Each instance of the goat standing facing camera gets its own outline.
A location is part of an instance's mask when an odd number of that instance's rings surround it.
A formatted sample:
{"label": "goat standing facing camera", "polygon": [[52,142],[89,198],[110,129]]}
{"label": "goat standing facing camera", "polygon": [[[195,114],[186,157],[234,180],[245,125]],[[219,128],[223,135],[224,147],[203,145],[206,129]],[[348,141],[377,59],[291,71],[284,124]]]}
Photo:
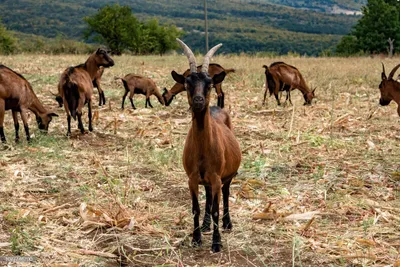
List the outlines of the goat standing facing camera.
{"label": "goat standing facing camera", "polygon": [[[229,212],[229,189],[232,179],[237,173],[241,160],[241,150],[232,130],[231,122],[228,112],[218,107],[209,107],[211,89],[214,85],[222,82],[227,73],[223,72],[215,75],[211,78],[208,73],[209,62],[211,57],[222,44],[213,47],[205,56],[201,71],[197,73],[195,56],[186,44],[177,39],[189,60],[190,70],[190,75],[186,77],[175,72],[171,73],[174,80],[185,87],[192,115],[192,124],[187,136],[183,153],[183,163],[185,171],[189,179],[189,188],[192,200],[192,211],[194,218],[193,245],[198,246],[202,244],[201,231],[210,231],[210,215],[212,216],[213,224],[212,252],[219,252],[222,248],[218,224],[219,216],[219,205],[221,197],[221,187],[223,196],[223,228],[229,231],[232,227]],[[199,223],[200,209],[198,200],[199,184],[204,185],[206,192],[206,201],[204,221],[201,229]]]}

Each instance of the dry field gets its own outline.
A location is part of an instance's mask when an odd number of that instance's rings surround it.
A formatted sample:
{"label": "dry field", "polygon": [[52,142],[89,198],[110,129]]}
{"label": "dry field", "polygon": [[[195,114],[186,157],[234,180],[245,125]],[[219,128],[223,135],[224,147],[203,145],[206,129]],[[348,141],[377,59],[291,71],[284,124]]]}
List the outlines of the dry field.
{"label": "dry field", "polygon": [[[189,66],[184,55],[135,57],[131,56],[114,57],[116,65],[105,71],[102,81],[107,100],[106,106],[99,108],[97,90],[94,96],[95,123],[93,132],[81,136],[74,121],[72,138],[66,138],[66,117],[63,109],[59,109],[50,91],[55,92],[59,76],[66,67],[84,62],[87,56],[57,56],[17,55],[0,58],[0,62],[25,76],[46,106],[61,115],[51,123],[48,135],[43,135],[38,131],[34,116],[29,116],[33,141],[28,145],[21,130],[21,144],[14,144],[14,129],[10,112],[5,117],[6,145],[0,145],[0,256],[35,256],[37,263],[13,263],[8,266],[99,266],[400,266],[400,127],[395,102],[386,107],[378,107],[381,59],[365,58],[260,58],[245,56],[217,56],[212,60],[228,68],[234,67],[237,71],[226,78],[222,87],[226,93],[226,107],[232,116],[234,129],[243,153],[241,168],[231,187],[230,201],[233,231],[222,235],[223,253],[210,254],[211,235],[203,235],[203,248],[192,248],[190,243],[193,224],[187,180],[181,161],[183,146],[191,119],[185,94],[178,95],[169,107],[164,107],[152,96],[153,109],[144,109],[144,95],[135,96],[136,110],[132,110],[127,99],[124,112],[120,110],[123,86],[113,78],[133,72],[153,78],[160,88],[173,86],[170,70],[182,72]],[[303,99],[298,89],[292,93],[293,106],[278,107],[273,97],[267,98],[267,106],[261,107],[265,79],[262,65],[282,60],[298,67],[309,84],[316,87],[317,98],[311,107],[303,107]],[[400,59],[384,59],[388,73]],[[201,207],[204,212],[205,194],[201,189]],[[86,108],[84,125],[87,130]],[[217,104],[214,92],[212,103]]]}

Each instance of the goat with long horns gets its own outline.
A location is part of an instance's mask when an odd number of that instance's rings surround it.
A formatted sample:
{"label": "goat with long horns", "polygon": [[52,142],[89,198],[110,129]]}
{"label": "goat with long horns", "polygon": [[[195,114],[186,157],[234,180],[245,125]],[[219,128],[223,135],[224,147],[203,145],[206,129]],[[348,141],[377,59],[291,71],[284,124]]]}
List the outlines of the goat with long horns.
{"label": "goat with long horns", "polygon": [[384,106],[389,105],[392,100],[393,100],[398,104],[398,108],[397,111],[400,117],[400,83],[393,79],[393,76],[400,66],[400,64],[399,64],[393,68],[388,77],[386,77],[384,64],[382,63],[383,70],[381,76],[382,80],[380,84],[379,85],[381,96],[379,101],[380,105]]}
{"label": "goat with long horns", "polygon": [[[192,201],[192,212],[194,216],[194,227],[192,244],[199,247],[202,243],[201,231],[209,231],[211,224],[210,215],[212,216],[213,224],[212,252],[219,252],[222,247],[218,224],[219,216],[219,205],[221,197],[221,187],[223,198],[223,227],[226,231],[231,229],[232,225],[229,213],[229,189],[232,179],[237,173],[241,160],[241,150],[232,130],[231,120],[227,111],[217,107],[209,107],[211,89],[214,85],[222,82],[227,73],[223,72],[215,75],[211,78],[208,73],[210,59],[216,51],[222,44],[213,47],[205,56],[201,71],[197,72],[195,56],[189,47],[181,40],[177,39],[189,61],[191,75],[185,77],[175,72],[171,73],[174,80],[185,87],[192,114],[192,124],[187,136],[183,153],[183,166],[189,179],[188,183]],[[198,199],[199,191],[199,184],[204,185],[206,193],[206,200],[204,220],[202,226],[199,225],[200,208]]]}

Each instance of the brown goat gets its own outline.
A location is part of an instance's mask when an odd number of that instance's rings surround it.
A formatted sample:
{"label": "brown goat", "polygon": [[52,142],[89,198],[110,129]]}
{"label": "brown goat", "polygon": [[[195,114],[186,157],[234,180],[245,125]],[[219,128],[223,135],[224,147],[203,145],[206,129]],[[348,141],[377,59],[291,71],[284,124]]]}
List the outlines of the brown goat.
{"label": "brown goat", "polygon": [[89,131],[93,131],[92,122],[92,105],[93,81],[101,66],[105,67],[110,67],[114,65],[114,61],[110,57],[105,50],[99,48],[92,54],[88,58],[85,63],[74,67],[70,67],[65,70],[61,76],[58,87],[59,93],[63,99],[63,102],[67,117],[68,126],[67,135],[71,135],[71,115],[75,121],[78,116],[78,127],[84,134],[84,129],[81,117],[83,107],[87,102],[88,106]]}
{"label": "brown goat", "polygon": [[15,128],[15,141],[19,142],[19,125],[17,116],[19,111],[24,125],[27,140],[30,141],[30,135],[27,120],[27,114],[28,110],[32,111],[35,114],[39,129],[47,131],[49,126],[49,124],[53,117],[59,115],[47,111],[37,97],[28,81],[22,76],[4,65],[0,65],[0,137],[2,142],[6,142],[6,140],[3,127],[5,111],[11,109]]}
{"label": "brown goat", "polygon": [[[168,91],[165,87],[164,90],[163,95],[164,101],[166,106],[169,106],[175,96],[186,89],[179,83],[175,83],[171,89]],[[220,65],[215,63],[211,63],[209,66],[208,72],[211,78],[215,75],[220,73],[224,71],[227,75],[228,74],[232,72],[235,72],[235,69],[226,69],[224,68]],[[219,107],[224,108],[224,93],[222,90],[222,83],[221,83],[213,85],[215,86],[216,92],[218,96],[218,100],[217,104]],[[190,75],[190,71],[188,68],[183,74],[184,78]],[[197,71],[200,71],[202,66],[200,65],[201,66],[197,66]]]}
{"label": "brown goat", "polygon": [[[95,76],[92,82],[94,87],[98,89],[99,97],[99,106],[105,105],[106,102],[104,92],[101,87],[100,81],[101,83],[101,78],[104,72],[104,67],[100,67]],[[57,97],[55,99],[58,103],[60,108],[61,107],[63,106],[63,101],[62,97],[58,94],[57,94],[51,93]]]}
{"label": "brown goat", "polygon": [[[223,229],[231,230],[232,225],[229,213],[229,189],[232,179],[237,173],[241,160],[241,150],[232,130],[229,114],[224,110],[218,107],[209,107],[211,87],[222,82],[226,75],[224,71],[215,75],[211,78],[208,71],[210,58],[221,45],[214,46],[205,56],[201,70],[197,72],[195,56],[187,45],[177,38],[183,48],[185,54],[188,58],[190,67],[190,74],[186,77],[175,72],[171,73],[174,80],[186,88],[188,100],[192,113],[192,124],[187,136],[183,153],[183,166],[189,179],[188,183],[192,200],[192,212],[194,216],[194,227],[192,244],[196,246],[201,245],[201,231],[209,231],[211,222],[210,215],[212,216],[214,226],[212,244],[212,251],[217,252],[221,250],[221,239],[218,226],[219,214],[219,205],[221,197],[221,187],[223,196]],[[201,229],[199,224],[200,208],[198,200],[199,184],[205,185],[206,200],[204,220]]]}
{"label": "brown goat", "polygon": [[145,108],[148,104],[152,109],[153,107],[150,101],[150,96],[154,94],[162,105],[164,105],[164,100],[158,88],[153,80],[149,78],[138,75],[132,74],[128,74],[123,78],[115,78],[117,79],[121,79],[123,83],[125,90],[122,100],[122,104],[121,109],[124,109],[124,104],[127,94],[130,93],[129,98],[133,109],[137,109],[134,104],[133,99],[134,94],[142,94],[146,96]]}
{"label": "brown goat", "polygon": [[304,97],[305,101],[304,105],[310,105],[312,100],[315,96],[315,88],[311,91],[307,85],[303,77],[297,68],[293,66],[287,64],[283,62],[274,62],[269,67],[263,64],[263,68],[265,68],[266,80],[266,87],[264,95],[263,105],[265,104],[266,98],[267,90],[269,90],[271,96],[273,92],[279,106],[281,104],[278,95],[279,91],[287,91],[286,102],[289,98],[289,101],[292,105],[290,94],[291,91],[297,88],[301,91]]}
{"label": "brown goat", "polygon": [[382,80],[380,84],[379,85],[381,96],[379,101],[380,105],[384,106],[389,105],[392,100],[393,100],[398,104],[398,108],[397,110],[399,117],[400,115],[400,83],[393,79],[393,76],[400,66],[400,64],[399,64],[393,68],[389,75],[389,77],[386,77],[384,64],[382,63],[383,70],[381,76]]}

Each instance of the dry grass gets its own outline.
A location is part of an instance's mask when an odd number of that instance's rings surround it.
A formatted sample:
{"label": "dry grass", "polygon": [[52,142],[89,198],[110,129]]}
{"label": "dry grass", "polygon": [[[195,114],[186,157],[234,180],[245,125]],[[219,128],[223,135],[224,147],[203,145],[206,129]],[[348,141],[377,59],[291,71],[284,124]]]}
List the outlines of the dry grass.
{"label": "dry grass", "polygon": [[[51,123],[49,133],[46,137],[39,133],[33,116],[29,118],[34,140],[29,146],[25,141],[17,145],[12,142],[14,135],[11,116],[7,113],[5,127],[8,144],[0,147],[0,255],[36,256],[39,262],[30,265],[56,266],[63,263],[73,266],[118,266],[122,263],[135,266],[399,266],[400,232],[400,127],[395,104],[378,108],[380,60],[368,58],[256,58],[245,56],[217,56],[214,61],[237,70],[226,79],[223,86],[226,96],[226,104],[231,113],[236,134],[241,144],[244,159],[231,191],[231,215],[234,226],[233,231],[222,235],[223,253],[210,254],[211,236],[204,236],[203,248],[190,248],[192,226],[191,205],[181,159],[183,144],[191,121],[185,94],[178,95],[170,107],[163,107],[152,97],[154,109],[144,109],[144,96],[137,96],[135,102],[137,110],[132,111],[127,100],[125,111],[120,110],[123,87],[113,78],[132,72],[152,77],[160,88],[174,84],[169,74],[172,69],[182,71],[188,67],[185,56],[147,57],[117,57],[115,67],[105,71],[103,85],[108,103],[99,109],[94,132],[80,135],[74,122],[72,138],[66,139],[66,118],[63,109],[59,109],[49,91],[55,92],[59,75],[67,66],[84,62],[85,56],[40,56],[18,55],[0,58],[0,62],[25,75],[45,105],[61,115]],[[304,107],[299,90],[291,94],[294,106],[278,107],[271,96],[266,107],[260,106],[264,89],[263,65],[282,60],[298,67],[309,84],[317,87],[317,101],[310,107]],[[385,60],[388,69],[397,64],[399,59]],[[20,264],[10,266],[31,266]]]}

